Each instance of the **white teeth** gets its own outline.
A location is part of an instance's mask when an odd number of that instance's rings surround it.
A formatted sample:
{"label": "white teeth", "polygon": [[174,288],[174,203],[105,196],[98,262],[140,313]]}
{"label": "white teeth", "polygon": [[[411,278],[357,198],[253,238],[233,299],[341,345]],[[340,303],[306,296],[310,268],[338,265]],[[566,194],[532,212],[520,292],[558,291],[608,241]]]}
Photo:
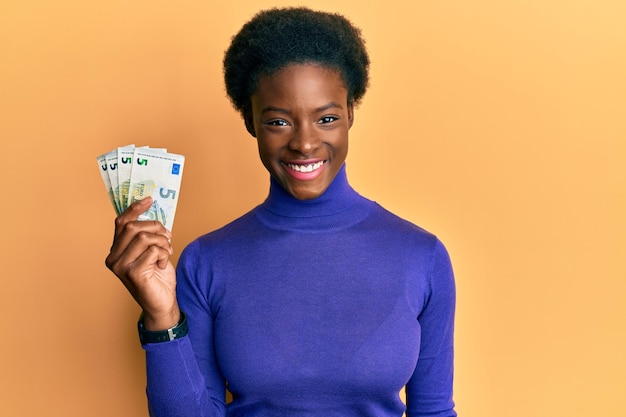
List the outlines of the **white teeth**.
{"label": "white teeth", "polygon": [[306,173],[311,172],[318,169],[323,165],[324,161],[320,161],[315,163],[303,165],[295,164],[287,164],[290,168],[296,171]]}

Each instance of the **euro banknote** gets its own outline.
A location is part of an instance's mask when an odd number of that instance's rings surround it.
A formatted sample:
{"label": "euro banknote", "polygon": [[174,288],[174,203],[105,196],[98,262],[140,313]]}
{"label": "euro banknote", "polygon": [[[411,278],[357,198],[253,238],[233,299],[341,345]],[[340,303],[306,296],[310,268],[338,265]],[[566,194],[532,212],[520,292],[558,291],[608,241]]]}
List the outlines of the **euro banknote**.
{"label": "euro banknote", "polygon": [[161,222],[168,230],[172,229],[179,196],[185,159],[183,155],[168,153],[166,149],[159,148],[139,147],[128,145],[113,150],[97,157],[101,175],[106,189],[115,211],[119,215],[134,202],[150,196],[154,200],[149,209],[139,217],[139,220],[156,220]]}
{"label": "euro banknote", "polygon": [[132,145],[117,148],[117,180],[118,186],[116,194],[116,198],[117,198],[121,207],[127,207],[128,203],[128,192],[130,184],[130,177],[132,170],[132,163],[135,147]]}
{"label": "euro banknote", "polygon": [[119,212],[113,191],[109,176],[109,168],[106,156],[108,154],[103,154],[97,157],[97,158],[101,176],[108,194],[110,200],[117,214],[119,214]]}
{"label": "euro banknote", "polygon": [[107,165],[107,171],[109,180],[111,187],[111,193],[113,194],[116,213],[122,213],[123,209],[120,203],[119,194],[119,186],[117,173],[118,169],[118,161],[117,156],[118,150],[116,149],[106,154],[105,155],[105,161]]}

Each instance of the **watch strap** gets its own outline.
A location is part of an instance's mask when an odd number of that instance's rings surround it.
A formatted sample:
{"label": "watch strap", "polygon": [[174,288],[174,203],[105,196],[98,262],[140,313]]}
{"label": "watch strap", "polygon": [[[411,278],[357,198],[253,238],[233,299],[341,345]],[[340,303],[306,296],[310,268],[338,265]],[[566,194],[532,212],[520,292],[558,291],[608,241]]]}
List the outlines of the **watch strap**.
{"label": "watch strap", "polygon": [[138,331],[141,344],[167,342],[186,336],[188,332],[188,326],[185,314],[181,310],[179,322],[174,326],[166,330],[158,331],[150,331],[145,329],[143,322],[143,313],[142,313],[138,322]]}

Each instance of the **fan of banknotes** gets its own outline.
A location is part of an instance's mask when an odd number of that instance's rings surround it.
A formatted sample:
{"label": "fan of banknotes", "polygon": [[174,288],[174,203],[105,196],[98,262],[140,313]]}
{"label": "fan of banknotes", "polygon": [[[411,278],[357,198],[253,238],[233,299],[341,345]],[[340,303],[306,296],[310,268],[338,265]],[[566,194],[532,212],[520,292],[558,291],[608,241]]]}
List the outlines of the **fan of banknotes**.
{"label": "fan of banknotes", "polygon": [[168,153],[166,149],[145,147],[136,147],[132,145],[127,145],[113,150],[97,157],[99,167],[102,178],[115,211],[119,215],[134,202],[149,196],[153,197],[153,203],[149,209],[139,217],[139,220],[158,220],[171,232],[179,195],[185,159],[183,155]]}

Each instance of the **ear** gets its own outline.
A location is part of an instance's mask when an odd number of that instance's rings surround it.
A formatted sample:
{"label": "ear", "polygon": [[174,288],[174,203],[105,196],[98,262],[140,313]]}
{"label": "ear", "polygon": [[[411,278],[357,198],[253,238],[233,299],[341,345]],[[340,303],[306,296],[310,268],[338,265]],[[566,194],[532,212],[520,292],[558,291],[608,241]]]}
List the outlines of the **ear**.
{"label": "ear", "polygon": [[249,108],[243,108],[241,112],[243,117],[246,129],[251,135],[251,136],[256,137],[256,133],[254,127],[252,112]]}
{"label": "ear", "polygon": [[348,128],[350,129],[352,126],[354,122],[354,101],[349,101],[347,105],[348,115]]}

